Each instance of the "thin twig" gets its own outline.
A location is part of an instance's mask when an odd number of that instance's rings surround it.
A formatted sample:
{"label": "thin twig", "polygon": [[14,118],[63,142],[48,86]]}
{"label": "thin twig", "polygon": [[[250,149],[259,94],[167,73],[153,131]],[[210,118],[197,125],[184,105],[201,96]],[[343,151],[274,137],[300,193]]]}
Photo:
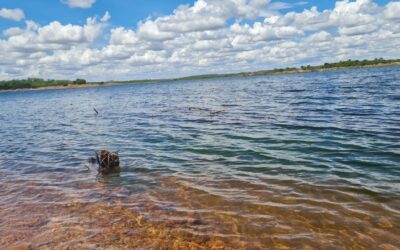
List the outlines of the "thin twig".
{"label": "thin twig", "polygon": [[101,167],[101,165],[98,153],[96,150],[95,154],[96,152],[96,158],[98,165],[98,169],[102,168]]}

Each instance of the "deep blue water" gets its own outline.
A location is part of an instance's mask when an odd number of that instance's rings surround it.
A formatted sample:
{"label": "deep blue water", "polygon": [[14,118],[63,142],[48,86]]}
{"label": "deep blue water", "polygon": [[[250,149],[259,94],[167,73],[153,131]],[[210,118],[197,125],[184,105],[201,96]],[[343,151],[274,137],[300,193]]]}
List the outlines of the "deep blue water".
{"label": "deep blue water", "polygon": [[[306,184],[315,189],[336,190],[340,193],[359,198],[362,194],[376,202],[390,201],[388,215],[395,221],[399,219],[400,165],[400,67],[395,67],[285,75],[168,82],[151,84],[57,90],[9,92],[0,94],[0,175],[0,181],[19,179],[34,179],[47,186],[57,185],[52,176],[65,175],[84,181],[91,178],[96,173],[81,171],[95,150],[106,148],[120,152],[123,171],[119,177],[110,181],[116,185],[122,185],[136,193],[144,192],[159,187],[160,178],[174,177],[189,181],[191,188],[223,197],[227,202],[240,194],[240,198],[251,203],[255,197],[247,185],[265,185],[266,189],[274,190],[283,197],[286,190],[292,190],[287,194],[303,196],[297,188]],[[72,187],[57,192],[81,192]],[[233,182],[240,182],[242,186],[234,186]],[[93,107],[99,111],[99,115],[95,114]],[[304,193],[304,197],[309,197],[311,193]]]}

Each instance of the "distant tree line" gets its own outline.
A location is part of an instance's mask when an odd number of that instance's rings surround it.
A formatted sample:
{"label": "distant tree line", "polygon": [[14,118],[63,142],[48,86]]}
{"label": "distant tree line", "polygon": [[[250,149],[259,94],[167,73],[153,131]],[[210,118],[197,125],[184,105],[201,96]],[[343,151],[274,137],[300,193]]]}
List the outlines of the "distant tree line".
{"label": "distant tree line", "polygon": [[[153,79],[125,81],[110,81],[113,83],[150,83],[159,81],[176,80],[185,80],[202,79],[224,77],[250,76],[289,73],[298,73],[312,71],[320,71],[338,68],[344,68],[361,67],[379,65],[400,65],[400,59],[394,60],[386,60],[382,58],[377,58],[372,60],[349,60],[322,64],[324,65],[316,66],[306,65],[299,68],[290,67],[270,70],[264,70],[253,72],[246,72],[227,74],[218,74],[196,75],[187,77],[172,79],[159,79],[157,80]],[[88,83],[83,79],[77,79],[73,81],[67,80],[58,80],[35,78],[30,78],[18,80],[0,81],[0,90],[8,90],[19,89],[36,88],[54,86],[67,86],[71,84],[78,85],[82,85]],[[96,83],[102,85],[107,83],[101,82]]]}
{"label": "distant tree line", "polygon": [[324,65],[318,66],[311,66],[309,65],[305,66],[301,66],[302,71],[303,70],[322,69],[338,68],[355,67],[373,66],[372,65],[386,64],[399,63],[400,61],[400,60],[386,60],[382,58],[376,58],[372,60],[352,60],[350,59],[345,61],[341,61],[333,63],[325,63]]}
{"label": "distant tree line", "polygon": [[86,80],[82,79],[77,79],[73,81],[67,80],[42,79],[40,78],[26,78],[28,79],[23,79],[4,81],[0,81],[0,90],[8,90],[19,89],[36,88],[54,86],[67,86],[71,84],[75,84],[80,85],[86,84]]}

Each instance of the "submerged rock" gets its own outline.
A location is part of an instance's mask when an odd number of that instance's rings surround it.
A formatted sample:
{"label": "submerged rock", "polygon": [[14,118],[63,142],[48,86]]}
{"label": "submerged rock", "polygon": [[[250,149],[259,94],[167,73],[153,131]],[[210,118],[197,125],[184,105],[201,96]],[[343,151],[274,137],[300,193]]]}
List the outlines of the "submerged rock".
{"label": "submerged rock", "polygon": [[120,173],[121,171],[120,164],[118,152],[111,152],[107,150],[101,150],[99,155],[96,151],[96,157],[98,165],[98,171],[103,174],[105,174]]}

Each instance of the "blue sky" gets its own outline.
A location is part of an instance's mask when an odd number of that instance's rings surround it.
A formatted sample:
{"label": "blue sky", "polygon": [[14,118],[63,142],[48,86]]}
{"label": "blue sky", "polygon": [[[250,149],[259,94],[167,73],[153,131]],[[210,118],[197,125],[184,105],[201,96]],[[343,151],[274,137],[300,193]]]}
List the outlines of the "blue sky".
{"label": "blue sky", "polygon": [[[20,8],[24,10],[27,19],[32,20],[40,24],[45,24],[55,20],[65,23],[81,24],[85,23],[87,17],[91,17],[97,15],[102,15],[108,10],[112,17],[111,25],[129,27],[135,27],[138,22],[150,16],[154,17],[171,14],[176,7],[182,4],[192,4],[196,1],[168,0],[99,0],[90,8],[85,9],[79,8],[71,8],[57,0],[2,0],[0,3],[0,8]],[[293,4],[293,8],[280,10],[283,14],[289,11],[301,11],[312,6],[317,6],[319,10],[332,9],[335,5],[335,1],[330,0],[316,1],[307,1],[287,0],[285,1],[271,1],[274,2],[283,2]],[[2,18],[0,20],[0,28],[1,30],[11,26],[16,26],[15,22]],[[375,2],[381,5],[386,4],[389,0],[377,0]],[[306,2],[305,4],[297,5],[300,2]],[[20,26],[24,24],[19,23]]]}
{"label": "blue sky", "polygon": [[[54,0],[42,0],[38,1],[22,0],[1,0],[0,7],[7,8],[20,8],[24,10],[27,19],[36,20],[34,21],[43,24],[56,20],[57,20],[63,23],[75,23],[80,24],[84,23],[87,17],[98,15],[102,15],[108,10],[113,16],[113,24],[117,25],[130,26],[136,25],[137,21],[144,19],[149,16],[156,15],[165,15],[171,13],[178,5],[192,2],[194,1],[162,0],[136,0],[132,1],[120,0],[102,0],[98,1],[90,8],[85,9],[81,8],[70,8],[60,1]],[[8,25],[13,25],[13,23],[2,18],[0,28],[4,28]]]}
{"label": "blue sky", "polygon": [[0,5],[0,74],[0,79],[32,77],[61,78],[85,78],[91,80],[155,78],[184,76],[195,74],[249,71],[310,64],[318,64],[331,61],[380,57],[389,58],[400,58],[400,0],[352,0],[330,1],[284,0],[280,1],[258,0],[133,0],[1,0]]}

